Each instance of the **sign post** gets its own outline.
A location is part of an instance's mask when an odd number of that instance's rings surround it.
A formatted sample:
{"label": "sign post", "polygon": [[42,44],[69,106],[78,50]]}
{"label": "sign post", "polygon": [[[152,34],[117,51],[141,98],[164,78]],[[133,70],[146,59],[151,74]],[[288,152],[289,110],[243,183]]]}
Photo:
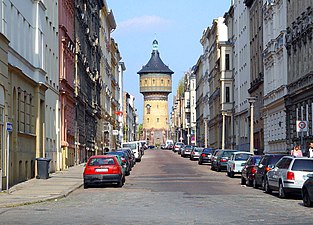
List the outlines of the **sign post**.
{"label": "sign post", "polygon": [[8,195],[9,193],[9,175],[10,155],[9,148],[10,138],[10,134],[13,130],[13,126],[12,123],[8,122],[6,123],[7,139],[7,155],[6,172],[6,188]]}
{"label": "sign post", "polygon": [[301,150],[303,154],[304,149],[303,136],[303,132],[307,132],[308,130],[308,121],[297,121],[297,132],[301,132]]}

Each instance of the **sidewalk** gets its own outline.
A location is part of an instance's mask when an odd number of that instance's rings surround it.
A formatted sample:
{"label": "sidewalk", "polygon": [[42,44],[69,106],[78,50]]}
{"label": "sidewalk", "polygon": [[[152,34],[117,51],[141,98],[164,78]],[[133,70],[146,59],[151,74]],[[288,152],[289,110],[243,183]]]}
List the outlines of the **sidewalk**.
{"label": "sidewalk", "polygon": [[69,194],[83,185],[83,175],[84,165],[78,165],[63,171],[59,171],[50,175],[49,179],[32,179],[14,186],[10,190],[10,194],[8,194],[4,191],[5,192],[0,192],[0,208],[20,206],[21,205],[36,203],[51,200],[62,198],[68,196]]}

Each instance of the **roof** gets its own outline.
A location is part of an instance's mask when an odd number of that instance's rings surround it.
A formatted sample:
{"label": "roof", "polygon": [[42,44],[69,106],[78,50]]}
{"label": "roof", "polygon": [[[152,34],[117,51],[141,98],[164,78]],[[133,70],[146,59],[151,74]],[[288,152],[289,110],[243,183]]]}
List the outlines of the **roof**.
{"label": "roof", "polygon": [[142,68],[139,72],[138,70],[138,74],[151,73],[160,73],[171,74],[175,73],[173,71],[169,69],[169,67],[164,64],[160,57],[158,49],[158,43],[155,39],[153,42],[153,50],[151,54],[151,57],[147,64],[144,66]]}

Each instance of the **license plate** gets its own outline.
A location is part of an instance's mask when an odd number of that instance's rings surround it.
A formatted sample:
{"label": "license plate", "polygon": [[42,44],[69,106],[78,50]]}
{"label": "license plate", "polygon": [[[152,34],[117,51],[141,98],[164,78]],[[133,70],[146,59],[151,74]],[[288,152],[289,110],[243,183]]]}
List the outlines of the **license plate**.
{"label": "license plate", "polygon": [[94,171],[98,172],[108,172],[108,168],[99,168]]}

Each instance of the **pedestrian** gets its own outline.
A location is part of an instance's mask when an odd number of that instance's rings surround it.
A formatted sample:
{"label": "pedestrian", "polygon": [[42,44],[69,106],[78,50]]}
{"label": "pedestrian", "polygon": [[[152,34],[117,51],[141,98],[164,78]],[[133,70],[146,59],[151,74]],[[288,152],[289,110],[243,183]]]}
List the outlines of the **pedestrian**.
{"label": "pedestrian", "polygon": [[310,142],[309,147],[308,153],[309,153],[308,157],[313,158],[313,142]]}
{"label": "pedestrian", "polygon": [[293,149],[292,151],[291,149],[291,155],[297,157],[302,157],[303,155],[299,145],[295,145]]}

